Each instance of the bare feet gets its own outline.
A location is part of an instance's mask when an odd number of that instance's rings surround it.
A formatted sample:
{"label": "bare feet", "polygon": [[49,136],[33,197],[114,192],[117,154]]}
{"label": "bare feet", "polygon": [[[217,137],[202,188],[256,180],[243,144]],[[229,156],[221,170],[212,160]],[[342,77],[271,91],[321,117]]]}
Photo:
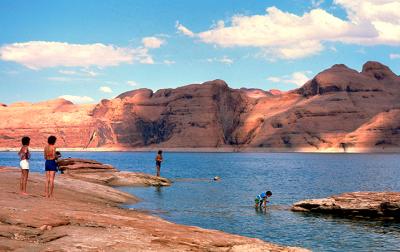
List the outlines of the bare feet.
{"label": "bare feet", "polygon": [[44,225],[39,228],[39,229],[43,231],[47,230],[51,230],[52,228],[52,226],[50,225]]}

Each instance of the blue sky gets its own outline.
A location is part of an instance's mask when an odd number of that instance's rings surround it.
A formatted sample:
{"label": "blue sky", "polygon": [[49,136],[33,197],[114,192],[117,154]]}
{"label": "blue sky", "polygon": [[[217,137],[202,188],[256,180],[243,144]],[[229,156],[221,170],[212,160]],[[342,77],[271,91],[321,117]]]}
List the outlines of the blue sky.
{"label": "blue sky", "polygon": [[65,97],[75,102],[97,102],[103,98],[112,98],[125,91],[140,88],[160,89],[174,87],[216,79],[223,79],[233,88],[247,87],[252,88],[289,90],[297,87],[319,72],[339,62],[359,70],[367,60],[377,60],[387,65],[399,75],[400,69],[400,25],[400,0],[376,0],[354,1],[349,0],[277,1],[249,0],[224,0],[188,1],[182,0],[150,1],[34,1],[2,0],[0,4],[0,102],[8,104],[19,101],[35,102],[60,97]]}

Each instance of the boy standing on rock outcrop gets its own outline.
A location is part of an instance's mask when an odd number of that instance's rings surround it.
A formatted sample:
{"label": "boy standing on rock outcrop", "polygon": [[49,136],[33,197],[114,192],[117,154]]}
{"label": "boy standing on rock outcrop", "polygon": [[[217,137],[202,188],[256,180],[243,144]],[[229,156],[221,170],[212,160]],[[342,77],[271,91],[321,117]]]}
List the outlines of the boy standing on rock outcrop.
{"label": "boy standing on rock outcrop", "polygon": [[162,150],[160,150],[159,149],[158,154],[155,159],[156,163],[156,164],[157,175],[155,176],[159,177],[160,175],[160,171],[161,163],[163,160],[162,154]]}

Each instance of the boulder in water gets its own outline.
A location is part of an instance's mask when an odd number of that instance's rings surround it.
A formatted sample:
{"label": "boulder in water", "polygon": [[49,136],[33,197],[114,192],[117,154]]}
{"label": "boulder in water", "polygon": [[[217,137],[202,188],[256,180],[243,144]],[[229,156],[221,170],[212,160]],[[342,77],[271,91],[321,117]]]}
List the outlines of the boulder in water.
{"label": "boulder in water", "polygon": [[335,196],[319,199],[310,199],[298,202],[293,205],[291,210],[301,212],[311,212],[331,214],[343,217],[379,218],[400,220],[400,192],[352,192],[350,193],[345,193]]}

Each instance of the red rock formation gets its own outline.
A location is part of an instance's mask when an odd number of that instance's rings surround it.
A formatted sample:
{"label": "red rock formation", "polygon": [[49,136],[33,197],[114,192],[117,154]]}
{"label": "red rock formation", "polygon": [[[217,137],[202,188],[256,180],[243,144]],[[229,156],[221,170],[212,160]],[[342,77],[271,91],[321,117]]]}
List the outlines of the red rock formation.
{"label": "red rock formation", "polygon": [[293,204],[292,211],[305,212],[314,212],[338,215],[343,217],[372,218],[382,218],[400,221],[400,192],[351,192],[329,197],[328,198],[304,200]]}
{"label": "red rock formation", "polygon": [[53,134],[59,136],[58,146],[69,147],[116,147],[120,148],[151,147],[176,147],[189,148],[206,147],[269,148],[292,151],[380,150],[400,147],[399,131],[400,125],[400,77],[396,75],[387,67],[377,62],[366,62],[361,73],[342,65],[336,65],[318,74],[301,88],[289,92],[267,91],[256,89],[230,89],[222,79],[170,89],[162,89],[154,92],[148,89],[142,89],[126,92],[110,100],[102,100],[98,105],[76,105],[61,99],[36,104],[19,103],[0,108],[0,147],[17,147],[21,136],[26,135],[32,136],[32,146],[43,146],[48,135]]}

